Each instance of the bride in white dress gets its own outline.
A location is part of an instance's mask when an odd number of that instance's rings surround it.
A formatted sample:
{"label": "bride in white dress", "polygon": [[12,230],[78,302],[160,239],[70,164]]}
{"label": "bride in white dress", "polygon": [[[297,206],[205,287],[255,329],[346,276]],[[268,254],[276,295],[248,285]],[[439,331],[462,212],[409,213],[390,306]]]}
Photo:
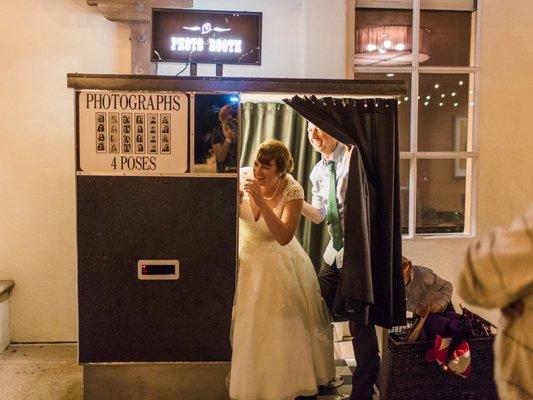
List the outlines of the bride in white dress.
{"label": "bride in white dress", "polygon": [[289,173],[292,169],[292,158],[289,151],[283,143],[278,141],[268,141],[261,144],[256,154],[253,168],[242,171],[241,186],[239,258],[239,270],[232,324],[232,343],[233,349],[229,390],[231,399],[246,400],[292,400],[298,396],[311,396],[317,393],[317,386],[325,384],[335,377],[332,330],[330,317],[321,295],[315,271],[311,261],[294,235],[301,213],[304,195],[302,188]]}

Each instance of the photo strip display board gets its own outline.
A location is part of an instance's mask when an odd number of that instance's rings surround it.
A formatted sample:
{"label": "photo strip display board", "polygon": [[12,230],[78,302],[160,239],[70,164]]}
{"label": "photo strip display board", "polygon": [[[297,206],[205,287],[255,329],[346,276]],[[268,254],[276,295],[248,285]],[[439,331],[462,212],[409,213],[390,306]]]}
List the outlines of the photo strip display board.
{"label": "photo strip display board", "polygon": [[186,173],[188,168],[188,115],[189,101],[186,93],[166,92],[84,91],[79,92],[78,104],[79,122],[79,168],[83,174],[108,175],[160,175]]}

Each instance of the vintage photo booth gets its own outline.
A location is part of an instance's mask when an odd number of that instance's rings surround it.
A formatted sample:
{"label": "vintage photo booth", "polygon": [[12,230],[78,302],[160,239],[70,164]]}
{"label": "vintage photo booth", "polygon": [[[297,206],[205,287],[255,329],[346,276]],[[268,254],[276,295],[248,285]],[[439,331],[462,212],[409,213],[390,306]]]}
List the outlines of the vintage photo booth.
{"label": "vintage photo booth", "polygon": [[[196,116],[202,103],[195,101],[195,96],[206,95],[234,96],[239,101],[243,95],[279,95],[299,114],[344,143],[356,146],[350,172],[357,170],[350,179],[346,220],[346,271],[339,294],[339,307],[360,319],[386,327],[401,322],[406,314],[401,274],[401,244],[398,169],[399,159],[395,96],[406,95],[406,82],[390,80],[382,81],[199,77],[181,77],[68,74],[68,87],[75,89],[79,342],[79,362],[84,368],[84,399],[149,398],[219,399],[227,397],[226,381],[231,354],[230,325],[238,262],[238,172],[217,173],[195,163]],[[239,154],[251,152],[239,141]],[[237,118],[241,118],[244,105],[241,101]]]}

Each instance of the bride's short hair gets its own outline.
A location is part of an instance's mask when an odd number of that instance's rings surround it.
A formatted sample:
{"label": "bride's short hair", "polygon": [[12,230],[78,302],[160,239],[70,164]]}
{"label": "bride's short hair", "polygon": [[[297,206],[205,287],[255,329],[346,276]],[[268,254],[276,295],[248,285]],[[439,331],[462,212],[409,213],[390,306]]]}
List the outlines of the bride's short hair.
{"label": "bride's short hair", "polygon": [[283,142],[276,140],[268,140],[260,144],[256,152],[255,158],[261,163],[267,165],[269,164],[271,160],[274,160],[277,171],[282,172],[283,176],[293,170],[294,162],[290,152]]}

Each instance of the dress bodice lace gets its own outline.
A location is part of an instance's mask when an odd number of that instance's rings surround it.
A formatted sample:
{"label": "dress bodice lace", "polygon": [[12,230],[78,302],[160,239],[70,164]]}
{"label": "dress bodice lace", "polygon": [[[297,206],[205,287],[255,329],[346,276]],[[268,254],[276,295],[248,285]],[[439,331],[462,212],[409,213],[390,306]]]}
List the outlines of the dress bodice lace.
{"label": "dress bodice lace", "polygon": [[[259,236],[266,240],[274,240],[270,233],[262,216],[260,214],[257,221],[255,221],[250,202],[249,194],[245,193],[240,208],[240,215],[241,229],[245,229],[247,233]],[[281,197],[277,205],[273,209],[274,212],[280,219],[286,204],[290,201],[304,198],[304,192],[301,186],[292,176],[287,174],[288,182],[284,189]],[[251,177],[251,170],[245,170],[241,175],[241,190],[243,190],[243,186],[246,179]]]}

